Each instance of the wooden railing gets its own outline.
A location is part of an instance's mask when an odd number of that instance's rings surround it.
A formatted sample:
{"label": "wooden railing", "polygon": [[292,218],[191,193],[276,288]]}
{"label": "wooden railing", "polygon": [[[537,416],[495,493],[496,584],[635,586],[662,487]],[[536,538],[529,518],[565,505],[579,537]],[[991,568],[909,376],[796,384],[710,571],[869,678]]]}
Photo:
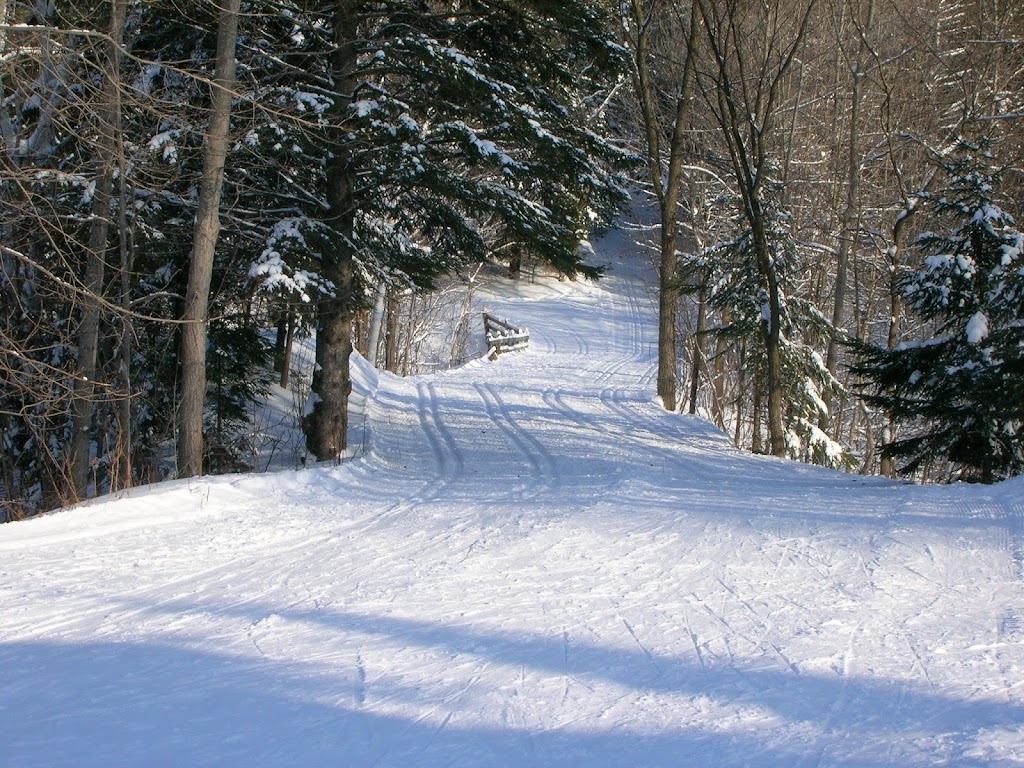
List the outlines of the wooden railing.
{"label": "wooden railing", "polygon": [[529,345],[529,333],[527,329],[517,328],[484,312],[483,317],[485,335],[489,351],[487,356],[493,360],[499,355],[505,352],[524,349]]}

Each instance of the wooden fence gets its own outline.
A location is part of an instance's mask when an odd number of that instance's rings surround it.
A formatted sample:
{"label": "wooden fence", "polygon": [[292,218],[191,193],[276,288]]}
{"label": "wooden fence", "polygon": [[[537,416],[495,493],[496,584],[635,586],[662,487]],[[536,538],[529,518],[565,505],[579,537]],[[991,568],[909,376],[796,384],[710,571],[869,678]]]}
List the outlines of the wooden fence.
{"label": "wooden fence", "polygon": [[524,349],[529,345],[529,333],[527,329],[517,328],[484,312],[483,317],[485,335],[488,347],[488,357],[493,360],[499,355],[505,352]]}

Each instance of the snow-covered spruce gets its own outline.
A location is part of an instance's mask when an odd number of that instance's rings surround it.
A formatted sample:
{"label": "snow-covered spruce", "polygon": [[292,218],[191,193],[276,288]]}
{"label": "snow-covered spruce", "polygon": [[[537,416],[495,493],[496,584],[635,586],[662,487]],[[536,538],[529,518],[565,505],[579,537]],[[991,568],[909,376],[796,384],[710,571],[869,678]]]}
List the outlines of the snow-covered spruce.
{"label": "snow-covered spruce", "polygon": [[1024,235],[999,202],[998,170],[989,167],[984,147],[962,144],[960,153],[943,165],[950,182],[943,191],[922,196],[944,231],[925,231],[915,243],[923,258],[920,267],[902,280],[903,296],[910,309],[920,318],[927,337],[889,349],[863,347],[857,372],[868,379],[874,394],[870,399],[886,409],[903,431],[883,451],[905,460],[904,471],[911,472],[936,459],[952,462],[957,478],[990,482],[1024,472]]}

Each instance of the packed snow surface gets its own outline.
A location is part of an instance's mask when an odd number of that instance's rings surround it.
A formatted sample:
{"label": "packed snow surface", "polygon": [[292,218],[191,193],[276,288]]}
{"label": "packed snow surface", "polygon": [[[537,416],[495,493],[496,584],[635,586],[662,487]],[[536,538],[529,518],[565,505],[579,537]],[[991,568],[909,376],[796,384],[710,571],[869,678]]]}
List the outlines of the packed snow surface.
{"label": "packed snow surface", "polygon": [[483,308],[532,333],[530,350],[438,375],[401,379],[360,368],[351,438],[358,455],[336,467],[172,483],[0,529],[0,766],[225,766],[1024,766],[1024,484],[1017,480],[991,487],[916,487],[743,454],[706,420],[665,413],[653,400],[657,324],[651,290],[628,237],[615,233],[596,245],[610,275],[596,286],[554,281],[492,291]]}

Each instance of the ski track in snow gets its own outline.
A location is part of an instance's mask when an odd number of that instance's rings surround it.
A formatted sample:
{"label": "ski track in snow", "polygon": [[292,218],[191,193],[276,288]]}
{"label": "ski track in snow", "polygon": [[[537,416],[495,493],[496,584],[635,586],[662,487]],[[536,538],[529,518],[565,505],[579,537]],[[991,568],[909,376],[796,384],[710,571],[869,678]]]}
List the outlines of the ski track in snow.
{"label": "ski track in snow", "polygon": [[552,281],[489,295],[490,309],[531,330],[532,349],[442,374],[401,379],[356,368],[362,455],[337,467],[172,483],[0,529],[0,766],[769,766],[1024,766],[1024,480],[989,487],[921,488],[742,454],[703,419],[666,413],[655,403],[656,305],[633,243],[619,231],[597,245],[610,273],[598,286]]}

